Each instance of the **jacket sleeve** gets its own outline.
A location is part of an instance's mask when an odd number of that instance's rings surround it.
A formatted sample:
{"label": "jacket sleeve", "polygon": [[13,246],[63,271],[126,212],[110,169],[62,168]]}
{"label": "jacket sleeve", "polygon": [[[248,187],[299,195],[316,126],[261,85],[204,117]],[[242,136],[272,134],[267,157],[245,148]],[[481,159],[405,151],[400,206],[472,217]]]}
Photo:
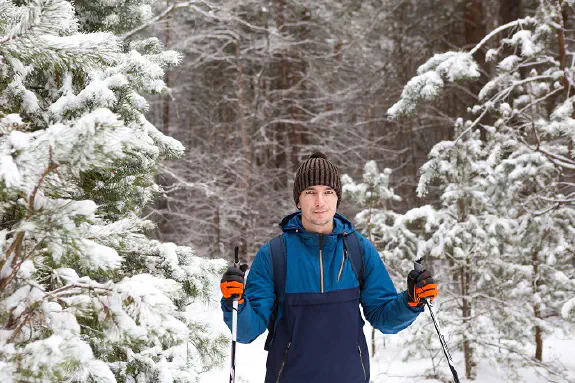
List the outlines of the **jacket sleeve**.
{"label": "jacket sleeve", "polygon": [[398,294],[385,266],[374,246],[365,238],[361,236],[365,267],[364,276],[364,285],[361,294],[361,301],[365,317],[373,327],[378,329],[385,334],[395,334],[409,326],[423,310],[423,308],[412,308],[407,303],[407,290]]}
{"label": "jacket sleeve", "polygon": [[[271,270],[269,245],[267,242],[258,252],[248,274],[244,295],[244,302],[238,308],[237,341],[241,343],[250,343],[266,330],[275,299],[274,284]],[[227,304],[222,296],[221,303],[224,320],[228,327],[232,329],[232,306]]]}

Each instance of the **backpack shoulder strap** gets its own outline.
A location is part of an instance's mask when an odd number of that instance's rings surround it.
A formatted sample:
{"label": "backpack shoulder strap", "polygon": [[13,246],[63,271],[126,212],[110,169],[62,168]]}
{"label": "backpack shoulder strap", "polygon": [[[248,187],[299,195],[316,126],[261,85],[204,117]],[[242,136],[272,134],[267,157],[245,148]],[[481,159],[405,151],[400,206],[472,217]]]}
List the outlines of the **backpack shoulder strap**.
{"label": "backpack shoulder strap", "polygon": [[286,277],[286,257],[287,259],[285,241],[282,233],[272,239],[270,242],[270,260],[272,271],[272,276],[274,284],[274,291],[276,297],[268,323],[268,336],[265,343],[264,349],[267,351],[274,336],[275,328],[275,323],[277,319],[280,301],[283,302],[285,289]]}
{"label": "backpack shoulder strap", "polygon": [[270,255],[274,285],[274,289],[276,296],[276,300],[283,300],[286,276],[286,251],[283,233],[271,239],[270,244]]}
{"label": "backpack shoulder strap", "polygon": [[359,282],[360,289],[363,287],[365,271],[364,258],[362,249],[360,243],[359,236],[355,231],[348,234],[344,234],[343,237],[345,249],[349,258],[351,262],[352,268]]}

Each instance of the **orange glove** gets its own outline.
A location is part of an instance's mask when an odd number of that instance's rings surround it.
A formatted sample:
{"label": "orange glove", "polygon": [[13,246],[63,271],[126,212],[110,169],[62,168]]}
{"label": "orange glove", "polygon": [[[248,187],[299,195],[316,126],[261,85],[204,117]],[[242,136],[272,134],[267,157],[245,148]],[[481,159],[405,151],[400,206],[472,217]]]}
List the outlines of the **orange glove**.
{"label": "orange glove", "polygon": [[244,301],[243,297],[244,291],[244,280],[245,270],[247,269],[247,265],[241,265],[240,268],[233,267],[229,267],[221,279],[220,288],[225,299],[227,303],[231,305],[234,297],[237,296],[238,298],[238,304],[242,304]]}
{"label": "orange glove", "polygon": [[422,307],[425,303],[426,298],[432,301],[438,294],[438,290],[437,285],[434,279],[427,270],[420,271],[412,270],[409,274],[407,279],[408,287],[408,305],[412,307]]}

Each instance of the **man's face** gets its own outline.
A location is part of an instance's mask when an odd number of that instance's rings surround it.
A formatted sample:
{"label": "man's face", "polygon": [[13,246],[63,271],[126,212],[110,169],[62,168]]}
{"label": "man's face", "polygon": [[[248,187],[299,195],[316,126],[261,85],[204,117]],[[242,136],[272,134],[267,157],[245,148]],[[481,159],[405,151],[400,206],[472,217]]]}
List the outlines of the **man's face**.
{"label": "man's face", "polygon": [[331,232],[333,222],[333,218],[336,212],[338,198],[335,190],[328,186],[318,185],[309,187],[300,193],[298,207],[302,212],[302,222],[306,230],[310,230],[317,232]]}

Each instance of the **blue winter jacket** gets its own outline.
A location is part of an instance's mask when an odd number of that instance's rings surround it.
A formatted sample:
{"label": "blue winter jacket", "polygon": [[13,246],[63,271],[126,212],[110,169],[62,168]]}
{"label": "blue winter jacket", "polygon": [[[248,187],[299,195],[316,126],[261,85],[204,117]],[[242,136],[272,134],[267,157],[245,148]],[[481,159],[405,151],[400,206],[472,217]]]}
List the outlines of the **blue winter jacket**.
{"label": "blue winter jacket", "polygon": [[[338,213],[334,218],[334,227],[331,234],[321,234],[306,232],[301,221],[301,211],[284,218],[280,224],[282,228],[287,251],[286,265],[287,269],[284,302],[280,302],[278,319],[275,324],[275,334],[269,350],[265,382],[300,383],[304,382],[329,383],[340,382],[344,383],[369,382],[369,356],[363,329],[364,322],[359,311],[360,303],[365,316],[372,326],[387,334],[397,333],[411,324],[422,310],[408,306],[406,292],[397,293],[387,271],[374,246],[365,237],[360,236],[365,268],[363,288],[359,289],[359,283],[348,258],[344,255],[343,236],[352,233],[354,229],[350,221]],[[273,276],[268,242],[260,248],[253,263],[246,283],[244,303],[239,306],[238,313],[237,342],[250,343],[266,330],[275,299]],[[232,328],[232,311],[223,298],[221,304],[226,324]]]}

